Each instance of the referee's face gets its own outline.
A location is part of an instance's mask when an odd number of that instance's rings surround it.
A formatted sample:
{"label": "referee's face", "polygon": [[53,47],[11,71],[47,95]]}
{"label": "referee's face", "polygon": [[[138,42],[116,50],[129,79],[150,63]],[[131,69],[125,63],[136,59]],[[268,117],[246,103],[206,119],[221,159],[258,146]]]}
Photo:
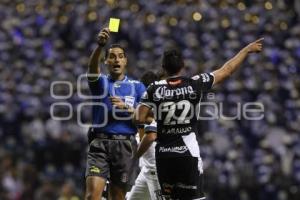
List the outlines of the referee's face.
{"label": "referee's face", "polygon": [[111,48],[109,49],[107,58],[105,63],[108,65],[109,73],[112,75],[119,75],[124,74],[126,65],[127,65],[127,59],[123,50],[123,49],[117,47],[115,48]]}

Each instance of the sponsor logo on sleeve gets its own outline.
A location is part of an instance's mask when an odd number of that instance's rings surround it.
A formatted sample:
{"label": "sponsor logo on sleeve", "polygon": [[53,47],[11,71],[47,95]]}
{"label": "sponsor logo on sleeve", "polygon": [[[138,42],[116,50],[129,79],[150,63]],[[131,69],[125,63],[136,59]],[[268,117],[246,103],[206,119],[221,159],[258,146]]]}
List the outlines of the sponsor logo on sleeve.
{"label": "sponsor logo on sleeve", "polygon": [[202,82],[209,82],[210,80],[210,78],[208,74],[206,73],[202,74],[201,73]]}

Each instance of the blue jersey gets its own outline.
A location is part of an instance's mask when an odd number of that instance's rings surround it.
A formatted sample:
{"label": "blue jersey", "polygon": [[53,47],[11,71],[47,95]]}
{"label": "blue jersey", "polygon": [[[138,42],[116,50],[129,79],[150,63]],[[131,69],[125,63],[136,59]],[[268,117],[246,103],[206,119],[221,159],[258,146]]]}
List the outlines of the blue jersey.
{"label": "blue jersey", "polygon": [[91,92],[94,97],[93,114],[93,127],[95,132],[103,133],[111,135],[115,134],[128,135],[136,134],[137,130],[130,117],[130,114],[126,111],[117,108],[113,106],[109,98],[111,96],[116,96],[120,98],[124,101],[127,106],[135,107],[140,101],[142,96],[145,91],[145,86],[140,82],[136,80],[131,79],[125,76],[123,80],[119,81],[115,81],[109,76],[101,74],[97,80],[93,81],[89,81],[89,85]]}

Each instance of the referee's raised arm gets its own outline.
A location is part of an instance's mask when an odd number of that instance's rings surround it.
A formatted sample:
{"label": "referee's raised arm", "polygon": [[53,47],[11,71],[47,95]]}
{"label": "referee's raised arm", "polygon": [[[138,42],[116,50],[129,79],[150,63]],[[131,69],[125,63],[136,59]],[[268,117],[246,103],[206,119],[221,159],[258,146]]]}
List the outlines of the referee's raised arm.
{"label": "referee's raised arm", "polygon": [[104,47],[108,40],[110,36],[110,32],[108,28],[106,27],[107,28],[103,28],[99,33],[97,37],[97,41],[98,45],[96,49],[93,52],[90,58],[88,66],[88,79],[91,81],[96,80],[98,76],[96,76],[100,74],[99,60],[101,53],[103,47]]}

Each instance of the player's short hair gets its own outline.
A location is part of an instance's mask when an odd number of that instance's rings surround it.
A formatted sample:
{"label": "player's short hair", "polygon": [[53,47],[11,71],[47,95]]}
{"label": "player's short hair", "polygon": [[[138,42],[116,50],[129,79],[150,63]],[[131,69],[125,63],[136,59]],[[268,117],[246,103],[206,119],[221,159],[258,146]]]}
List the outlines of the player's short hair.
{"label": "player's short hair", "polygon": [[153,72],[152,71],[149,71],[145,72],[142,76],[140,80],[145,86],[146,87],[147,87],[152,83],[155,81],[158,81],[159,80],[159,76]]}
{"label": "player's short hair", "polygon": [[166,50],[163,55],[162,62],[162,68],[166,71],[168,75],[173,75],[178,73],[184,66],[184,61],[181,52],[177,49],[172,49],[170,50]]}
{"label": "player's short hair", "polygon": [[106,60],[109,54],[109,50],[113,48],[119,48],[123,50],[125,57],[128,57],[126,55],[125,48],[119,44],[115,43],[116,44],[112,44],[109,46],[110,47],[106,49],[105,53],[105,57],[104,57]]}

